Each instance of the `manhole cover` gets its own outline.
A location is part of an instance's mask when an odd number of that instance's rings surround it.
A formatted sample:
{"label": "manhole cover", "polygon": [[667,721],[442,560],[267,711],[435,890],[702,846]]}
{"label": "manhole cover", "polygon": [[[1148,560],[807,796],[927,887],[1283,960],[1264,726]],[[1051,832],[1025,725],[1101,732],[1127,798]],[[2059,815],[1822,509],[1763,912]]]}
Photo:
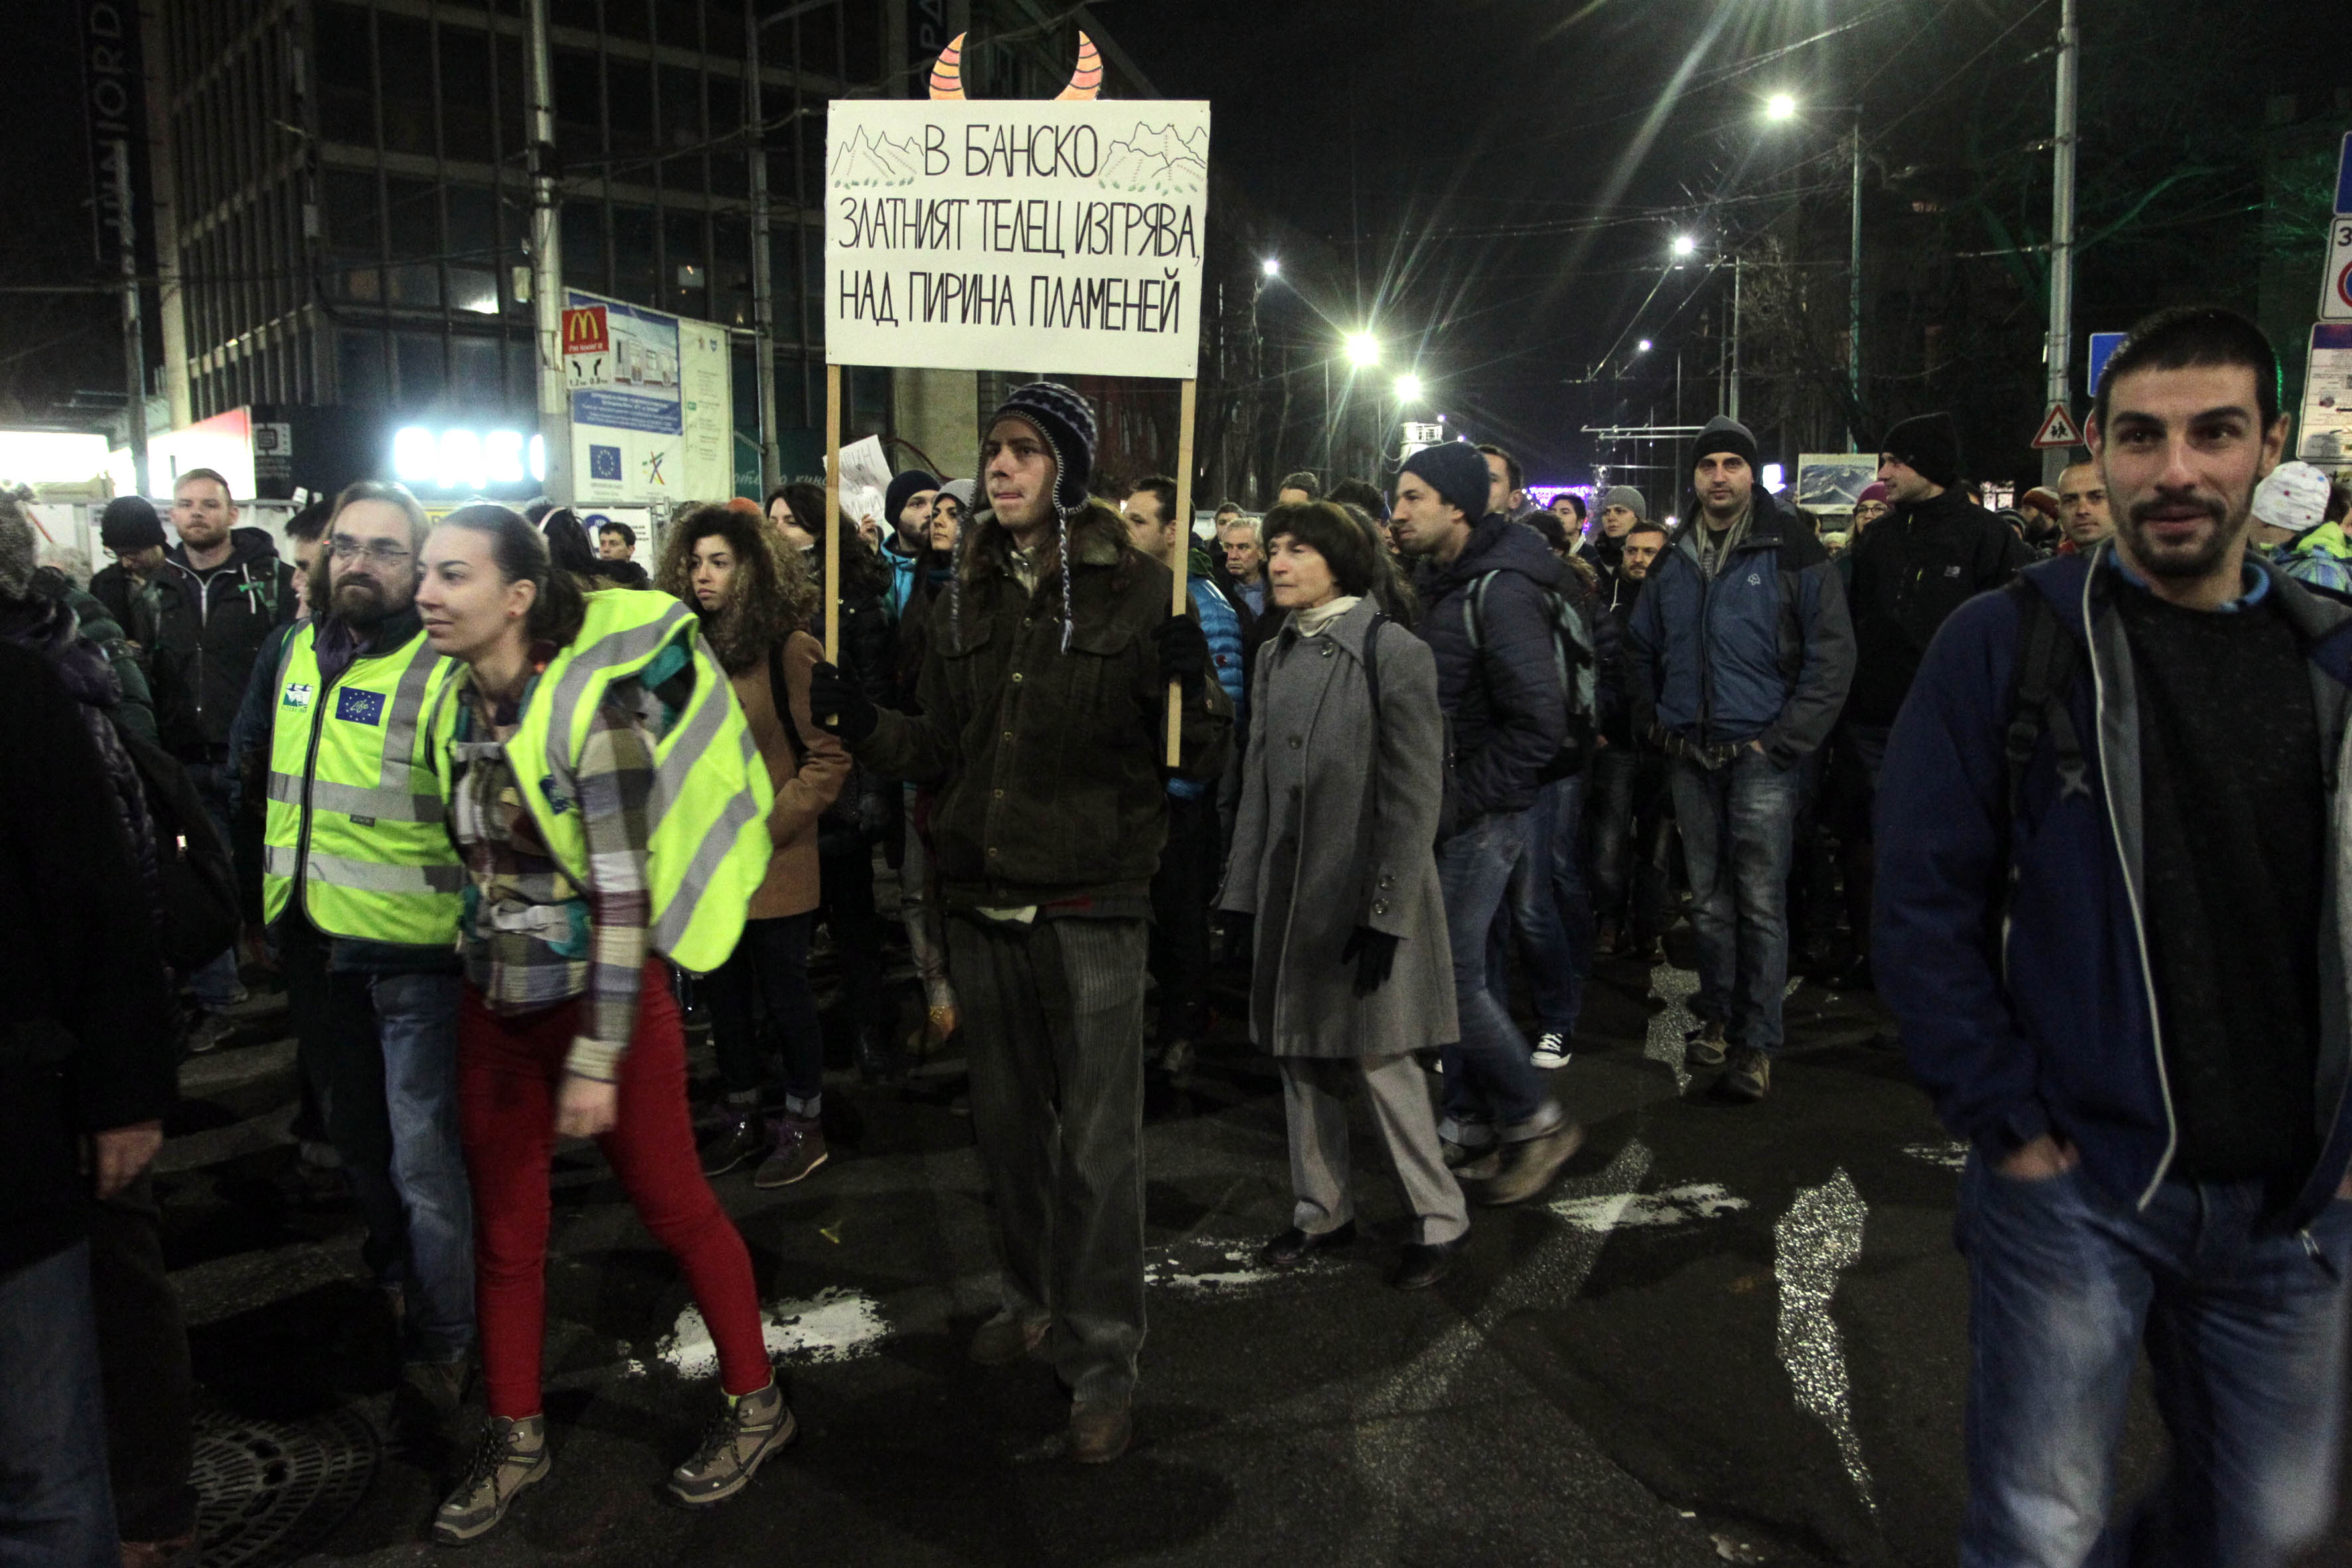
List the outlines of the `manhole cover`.
{"label": "manhole cover", "polygon": [[214,1411],[200,1414],[195,1423],[193,1480],[198,1491],[202,1568],[248,1568],[291,1561],[329,1535],[364,1494],[376,1467],[380,1443],[372,1424],[356,1411],[337,1410],[303,1423],[277,1422]]}

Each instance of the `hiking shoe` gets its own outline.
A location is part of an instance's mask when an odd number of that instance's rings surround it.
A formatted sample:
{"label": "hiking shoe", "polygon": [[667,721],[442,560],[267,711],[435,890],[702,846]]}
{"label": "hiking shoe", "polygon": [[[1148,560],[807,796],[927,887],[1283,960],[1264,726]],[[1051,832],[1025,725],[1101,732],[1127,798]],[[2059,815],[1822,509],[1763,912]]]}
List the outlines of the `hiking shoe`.
{"label": "hiking shoe", "polygon": [[1736,1099],[1749,1102],[1759,1101],[1767,1096],[1769,1089],[1770,1058],[1764,1051],[1754,1047],[1742,1047],[1731,1057],[1729,1067],[1718,1085],[1724,1092]]}
{"label": "hiking shoe", "polygon": [[404,1385],[420,1398],[436,1418],[445,1421],[457,1414],[468,1379],[468,1360],[462,1354],[452,1361],[416,1360],[404,1363],[401,1373]]}
{"label": "hiking shoe", "polygon": [[723,1174],[762,1152],[771,1143],[771,1134],[762,1119],[753,1111],[737,1112],[730,1110],[726,1121],[704,1147],[700,1156],[702,1172],[708,1178]]}
{"label": "hiking shoe", "polygon": [[1685,1037],[1685,1068],[1721,1068],[1727,1058],[1726,1024],[1721,1020],[1707,1020]]}
{"label": "hiking shoe", "polygon": [[1050,1323],[1045,1318],[1026,1319],[1017,1316],[1009,1309],[1002,1309],[976,1331],[969,1346],[969,1360],[982,1366],[998,1366],[1011,1364],[1028,1358],[1045,1340]]}
{"label": "hiking shoe", "polygon": [[820,1120],[786,1114],[771,1120],[773,1147],[754,1173],[753,1184],[757,1188],[771,1189],[793,1184],[814,1173],[830,1157]]}
{"label": "hiking shoe", "polygon": [[1073,1401],[1066,1436],[1066,1454],[1071,1460],[1083,1464],[1104,1464],[1115,1460],[1125,1452],[1132,1437],[1132,1400],[1121,1398],[1115,1400]]}
{"label": "hiking shoe", "polygon": [[696,1453],[670,1474],[668,1490],[681,1502],[694,1507],[715,1503],[730,1497],[748,1484],[764,1460],[789,1445],[797,1435],[797,1422],[779,1385],[772,1381],[765,1389],[728,1400],[725,1408],[712,1419]]}
{"label": "hiking shoe", "polygon": [[1536,1069],[1547,1071],[1556,1070],[1567,1065],[1572,1055],[1567,1036],[1562,1031],[1548,1030],[1540,1035],[1533,1050],[1531,1060]]}
{"label": "hiking shoe", "polygon": [[201,1055],[215,1050],[236,1034],[240,1026],[238,1021],[222,1012],[207,1010],[200,1014],[187,1032],[186,1049],[190,1055]]}
{"label": "hiking shoe", "polygon": [[454,1544],[473,1541],[499,1524],[517,1494],[543,1479],[551,1466],[546,1445],[543,1415],[515,1419],[492,1417],[488,1423],[461,1480],[436,1510],[434,1537],[442,1543]]}
{"label": "hiking shoe", "polygon": [[1481,1204],[1496,1206],[1516,1204],[1545,1189],[1585,1142],[1582,1125],[1564,1120],[1559,1127],[1535,1139],[1507,1144],[1501,1152],[1500,1168],[1492,1180],[1485,1184],[1476,1195]]}

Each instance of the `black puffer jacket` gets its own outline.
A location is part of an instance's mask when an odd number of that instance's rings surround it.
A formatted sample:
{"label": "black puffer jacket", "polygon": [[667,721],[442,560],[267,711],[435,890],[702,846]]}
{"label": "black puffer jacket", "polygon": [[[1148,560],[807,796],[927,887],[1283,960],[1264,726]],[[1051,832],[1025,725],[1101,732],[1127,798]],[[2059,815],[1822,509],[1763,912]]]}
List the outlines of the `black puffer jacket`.
{"label": "black puffer jacket", "polygon": [[1904,504],[1870,525],[1852,551],[1847,596],[1858,659],[1844,713],[1848,721],[1874,725],[1892,724],[1928,645],[1948,616],[1974,595],[2002,586],[2033,558],[2025,544],[1992,513],[1970,503],[1957,487],[1922,502]]}
{"label": "black puffer jacket", "polygon": [[259,528],[237,528],[231,534],[232,554],[224,565],[201,574],[189,565],[184,546],[173,548],[163,567],[158,645],[150,658],[164,746],[184,759],[226,749],[257,656],[273,627],[293,620],[298,610],[291,566],[279,559],[270,536]]}
{"label": "black puffer jacket", "polygon": [[[1413,583],[1423,608],[1416,631],[1436,656],[1440,708],[1452,719],[1456,777],[1464,821],[1487,814],[1522,811],[1533,804],[1542,773],[1561,749],[1569,725],[1568,706],[1559,685],[1549,598],[1567,570],[1534,530],[1492,512],[1475,525],[1463,551],[1450,564],[1427,560]],[[1483,595],[1476,651],[1473,650],[1467,596],[1471,585],[1491,574],[1494,578]]]}

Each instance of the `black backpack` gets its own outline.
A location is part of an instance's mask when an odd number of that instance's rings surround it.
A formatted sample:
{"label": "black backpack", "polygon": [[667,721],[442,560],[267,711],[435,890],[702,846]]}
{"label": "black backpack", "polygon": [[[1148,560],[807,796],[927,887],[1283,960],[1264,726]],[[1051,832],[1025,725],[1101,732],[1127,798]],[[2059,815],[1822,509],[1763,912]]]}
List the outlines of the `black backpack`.
{"label": "black backpack", "polygon": [[2082,658],[2082,648],[2044,595],[2021,575],[2002,588],[2017,604],[2021,618],[2020,650],[2012,687],[2005,744],[2006,807],[2012,833],[2023,808],[2023,778],[2042,734],[2052,736],[2063,799],[2088,795],[2086,758],[2069,703]]}
{"label": "black backpack", "polygon": [[183,764],[153,742],[117,722],[116,731],[137,772],[153,833],[163,925],[162,935],[164,960],[184,976],[233,947],[240,929],[240,908],[232,860]]}

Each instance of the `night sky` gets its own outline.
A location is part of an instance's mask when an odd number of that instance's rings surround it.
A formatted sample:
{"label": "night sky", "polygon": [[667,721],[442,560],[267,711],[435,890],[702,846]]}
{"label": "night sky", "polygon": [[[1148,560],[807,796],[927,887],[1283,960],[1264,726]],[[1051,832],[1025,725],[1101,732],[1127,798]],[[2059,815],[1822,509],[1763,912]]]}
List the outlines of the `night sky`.
{"label": "night sky", "polygon": [[[2011,93],[2046,120],[2054,0],[1099,0],[1102,24],[1166,95],[1213,102],[1216,160],[1267,220],[1319,244],[1333,265],[1318,276],[1291,269],[1284,283],[1338,333],[1366,323],[1384,341],[1383,379],[1413,368],[1458,426],[1520,451],[1534,480],[1564,479],[1592,457],[1579,426],[1606,419],[1674,421],[1675,352],[1685,349],[1683,423],[1714,412],[1714,342],[1700,331],[1721,282],[1699,264],[1668,273],[1667,245],[1690,232],[1707,252],[1756,231],[1805,187],[1841,200],[1845,175],[1833,117],[1766,130],[1758,113],[1767,93],[1790,89],[1816,103],[1861,101],[1889,163],[1929,157],[1990,94]],[[13,16],[11,91],[0,100],[10,196],[0,284],[88,276],[88,177],[68,5],[58,0]],[[0,296],[0,417],[30,411],[80,386],[115,390],[121,376],[110,302]],[[2231,87],[2251,123],[2270,88],[2327,93],[2347,76],[2337,53],[2294,47],[2300,16],[2324,16],[2329,5],[2123,7],[2084,0],[2086,46],[2098,47],[2102,28],[2160,29],[2176,11],[2229,13],[2261,33],[2276,77]],[[1632,342],[1646,334],[1657,346],[1625,377]]]}

